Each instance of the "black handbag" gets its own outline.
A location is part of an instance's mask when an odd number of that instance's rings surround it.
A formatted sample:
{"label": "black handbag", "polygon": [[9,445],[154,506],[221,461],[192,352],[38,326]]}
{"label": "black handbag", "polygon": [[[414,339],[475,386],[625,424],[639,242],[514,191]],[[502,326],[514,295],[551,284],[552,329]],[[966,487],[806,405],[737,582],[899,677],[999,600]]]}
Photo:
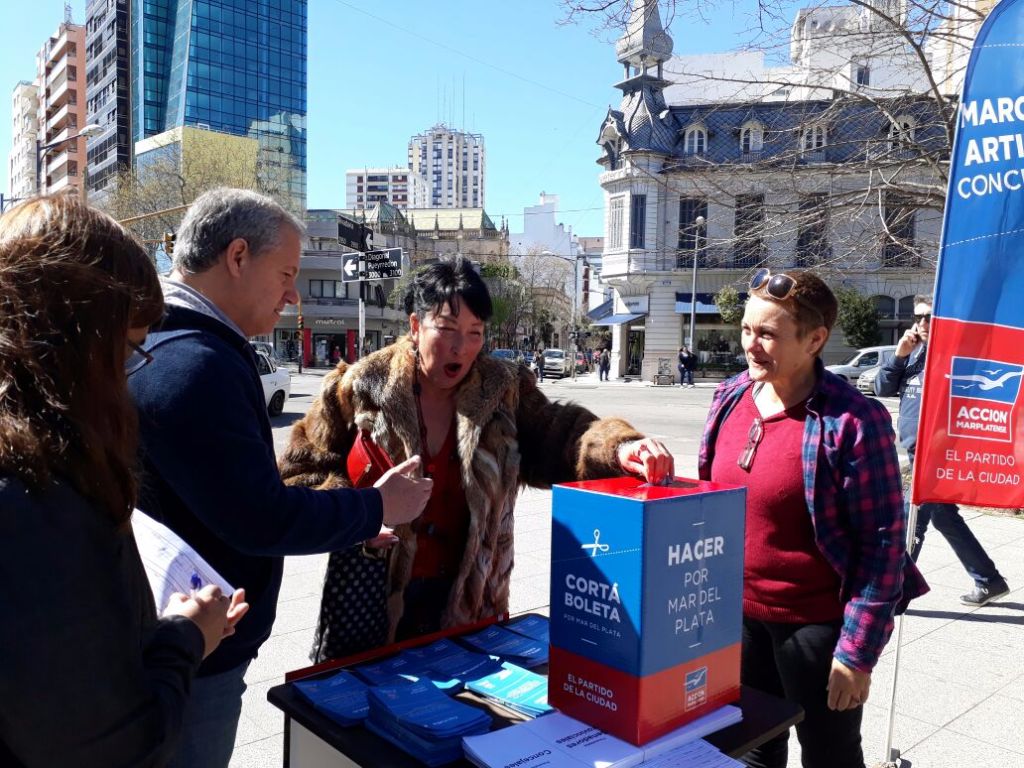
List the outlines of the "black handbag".
{"label": "black handbag", "polygon": [[[387,609],[387,574],[391,548],[370,548],[362,543],[330,554],[323,588],[319,618],[310,657],[314,664],[358,653],[387,644],[389,623]],[[373,442],[366,431],[359,430],[347,458],[346,467],[354,488],[370,487],[394,464],[385,452]]]}
{"label": "black handbag", "polygon": [[390,549],[370,549],[361,544],[330,554],[323,589],[319,617],[310,658],[315,663],[347,656],[385,645],[388,637],[387,588],[387,574]]}

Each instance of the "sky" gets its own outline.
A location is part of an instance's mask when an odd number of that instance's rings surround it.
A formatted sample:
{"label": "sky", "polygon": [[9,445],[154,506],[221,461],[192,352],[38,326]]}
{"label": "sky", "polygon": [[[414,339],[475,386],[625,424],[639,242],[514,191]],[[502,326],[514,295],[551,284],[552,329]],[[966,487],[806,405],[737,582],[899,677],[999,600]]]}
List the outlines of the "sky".
{"label": "sky", "polygon": [[[442,3],[419,0],[309,0],[308,131],[308,207],[344,208],[345,170],[371,166],[406,165],[408,139],[440,122],[485,136],[486,158],[485,210],[497,224],[507,216],[511,232],[523,231],[523,207],[538,204],[540,192],[559,195],[559,220],[580,236],[602,235],[602,205],[596,137],[609,106],[618,107],[620,92],[613,87],[623,74],[614,54],[614,33],[600,32],[595,23],[559,24],[564,14],[557,0],[449,0]],[[62,0],[35,0],[30,3],[0,0],[0,84],[5,95],[0,102],[0,188],[6,193],[10,141],[10,94],[18,81],[34,77],[35,54],[64,17]],[[710,23],[677,17],[670,29],[676,55],[734,50],[743,26],[742,11],[728,5]],[[83,24],[86,0],[72,0],[72,19]]]}

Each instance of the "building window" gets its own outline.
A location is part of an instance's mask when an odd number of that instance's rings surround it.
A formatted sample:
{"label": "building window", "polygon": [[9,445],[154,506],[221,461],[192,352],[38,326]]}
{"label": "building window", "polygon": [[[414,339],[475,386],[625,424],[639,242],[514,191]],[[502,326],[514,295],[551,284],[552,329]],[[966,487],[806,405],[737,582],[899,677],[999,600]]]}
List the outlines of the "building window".
{"label": "building window", "polygon": [[621,196],[611,199],[609,203],[608,226],[608,241],[610,249],[621,249],[623,246],[623,227],[624,205],[624,197]]}
{"label": "building window", "polygon": [[804,152],[815,152],[824,150],[826,143],[826,133],[825,126],[820,124],[814,124],[804,128],[801,137],[801,150]]}
{"label": "building window", "polygon": [[676,266],[680,268],[691,266],[695,248],[697,251],[699,266],[706,266],[706,239],[707,203],[706,199],[682,197],[679,202],[679,228],[677,261]]}
{"label": "building window", "polygon": [[646,195],[642,194],[633,194],[631,198],[630,229],[630,248],[637,249],[645,248],[646,199]]}
{"label": "building window", "polygon": [[687,128],[684,135],[684,153],[690,155],[705,154],[707,146],[707,132],[704,127],[699,125]]}
{"label": "building window", "polygon": [[829,258],[828,223],[828,195],[819,193],[802,196],[799,203],[798,222],[798,231],[795,266],[806,267],[822,263]]}
{"label": "building window", "polygon": [[855,78],[856,78],[856,83],[858,87],[865,87],[870,85],[870,69],[868,65],[864,64],[857,66]]}
{"label": "building window", "polygon": [[763,234],[765,219],[764,194],[750,194],[748,195],[737,195],[735,200],[734,247],[734,266],[745,268],[758,266],[763,260]]}
{"label": "building window", "polygon": [[895,320],[896,302],[892,297],[883,295],[876,295],[873,297],[876,312],[881,320]]}
{"label": "building window", "polygon": [[887,195],[885,203],[882,263],[882,267],[916,267],[920,265],[920,259],[915,250],[915,214],[916,210],[910,201],[896,195]]}
{"label": "building window", "polygon": [[910,116],[898,116],[894,122],[890,125],[890,150],[897,150],[909,148],[914,140],[915,122]]}
{"label": "building window", "polygon": [[763,126],[759,123],[755,121],[746,123],[741,127],[740,140],[741,152],[747,154],[761,151],[763,147],[764,133]]}

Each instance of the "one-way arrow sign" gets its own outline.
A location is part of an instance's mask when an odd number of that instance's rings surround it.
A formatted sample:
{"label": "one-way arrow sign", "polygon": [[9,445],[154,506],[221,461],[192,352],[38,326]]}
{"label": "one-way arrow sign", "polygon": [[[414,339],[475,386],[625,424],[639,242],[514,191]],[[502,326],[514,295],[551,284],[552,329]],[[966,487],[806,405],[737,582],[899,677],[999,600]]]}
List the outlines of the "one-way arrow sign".
{"label": "one-way arrow sign", "polygon": [[353,282],[362,279],[362,271],[360,261],[361,254],[359,253],[343,254],[342,269],[342,278],[343,282]]}

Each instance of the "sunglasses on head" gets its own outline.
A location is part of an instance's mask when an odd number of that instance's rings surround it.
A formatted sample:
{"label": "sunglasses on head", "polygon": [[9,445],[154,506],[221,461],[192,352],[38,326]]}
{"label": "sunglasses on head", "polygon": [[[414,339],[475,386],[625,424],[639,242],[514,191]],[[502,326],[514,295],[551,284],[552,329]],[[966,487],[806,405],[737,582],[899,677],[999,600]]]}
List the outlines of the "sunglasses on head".
{"label": "sunglasses on head", "polygon": [[779,274],[773,275],[768,268],[761,268],[754,273],[749,285],[750,291],[762,290],[771,298],[777,301],[785,301],[791,298],[797,303],[814,313],[824,321],[821,311],[796,294],[796,279],[786,274]]}
{"label": "sunglasses on head", "polygon": [[777,300],[784,301],[792,295],[796,287],[796,282],[794,278],[786,274],[773,275],[768,268],[760,268],[752,277],[749,286],[750,290],[764,290],[768,295]]}

